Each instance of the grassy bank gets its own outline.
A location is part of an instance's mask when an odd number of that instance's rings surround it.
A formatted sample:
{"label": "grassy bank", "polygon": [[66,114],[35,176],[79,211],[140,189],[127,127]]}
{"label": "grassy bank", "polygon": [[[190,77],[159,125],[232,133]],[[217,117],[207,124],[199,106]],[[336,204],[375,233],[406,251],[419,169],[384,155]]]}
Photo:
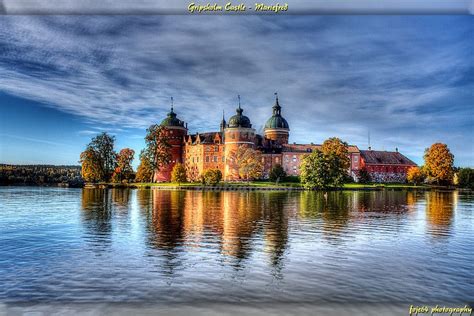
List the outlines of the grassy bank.
{"label": "grassy bank", "polygon": [[[125,187],[134,188],[153,188],[153,187],[161,189],[192,189],[197,190],[202,189],[225,190],[229,189],[238,190],[247,190],[251,189],[256,190],[260,189],[265,190],[269,190],[273,189],[278,190],[303,190],[304,188],[300,183],[288,182],[283,182],[277,183],[266,181],[253,181],[249,182],[222,182],[214,186],[206,186],[200,183],[142,183],[116,184],[110,183],[98,184],[102,187],[115,188],[121,188]],[[337,188],[333,188],[333,190],[376,190],[389,189],[402,190],[406,189],[423,190],[432,189],[432,187],[424,185],[398,184],[399,183],[387,184],[371,184],[349,183]]]}

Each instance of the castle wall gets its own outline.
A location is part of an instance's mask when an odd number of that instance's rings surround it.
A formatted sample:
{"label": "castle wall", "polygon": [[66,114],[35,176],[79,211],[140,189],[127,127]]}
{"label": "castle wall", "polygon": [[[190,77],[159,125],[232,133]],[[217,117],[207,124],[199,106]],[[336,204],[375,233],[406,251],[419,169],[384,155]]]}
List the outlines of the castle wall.
{"label": "castle wall", "polygon": [[187,130],[182,127],[166,127],[165,129],[166,131],[165,136],[171,146],[170,150],[171,156],[171,160],[169,164],[161,168],[157,171],[155,171],[154,180],[156,182],[167,182],[171,181],[171,173],[176,163],[183,163],[183,139],[187,134]]}
{"label": "castle wall", "polygon": [[224,132],[225,134],[225,145],[224,154],[225,158],[224,172],[223,174],[226,181],[238,180],[239,178],[238,170],[232,160],[233,154],[237,151],[240,146],[255,148],[256,136],[255,129],[251,128],[226,128]]}

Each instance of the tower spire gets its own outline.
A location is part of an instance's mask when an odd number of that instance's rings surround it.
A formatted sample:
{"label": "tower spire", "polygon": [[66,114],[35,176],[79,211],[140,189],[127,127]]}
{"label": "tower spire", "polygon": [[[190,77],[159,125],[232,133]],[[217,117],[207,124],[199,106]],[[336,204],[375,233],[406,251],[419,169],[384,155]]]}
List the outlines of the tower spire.
{"label": "tower spire", "polygon": [[241,99],[239,94],[238,97],[238,108],[241,109]]}
{"label": "tower spire", "polygon": [[171,97],[171,112],[175,111],[174,110],[174,100],[172,96]]}

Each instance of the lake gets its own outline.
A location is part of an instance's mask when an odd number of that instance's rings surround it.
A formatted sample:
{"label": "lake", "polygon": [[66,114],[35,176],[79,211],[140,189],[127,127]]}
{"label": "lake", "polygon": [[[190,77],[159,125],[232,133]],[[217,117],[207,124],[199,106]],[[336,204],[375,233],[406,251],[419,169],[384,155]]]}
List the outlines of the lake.
{"label": "lake", "polygon": [[460,192],[374,191],[301,192],[218,192],[115,189],[80,189],[33,187],[1,187],[0,193],[0,305],[6,310],[27,304],[61,306],[65,304],[151,304],[155,306],[204,306],[209,303],[233,306],[306,306],[310,309],[323,306],[397,304],[407,311],[410,304],[447,304],[461,306],[474,300],[474,195]]}

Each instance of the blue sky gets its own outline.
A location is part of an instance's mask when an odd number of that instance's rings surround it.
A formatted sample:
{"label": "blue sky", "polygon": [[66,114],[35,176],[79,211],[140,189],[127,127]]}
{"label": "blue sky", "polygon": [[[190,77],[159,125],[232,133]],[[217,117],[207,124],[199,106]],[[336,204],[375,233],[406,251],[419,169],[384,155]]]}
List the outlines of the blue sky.
{"label": "blue sky", "polygon": [[423,150],[434,142],[446,142],[454,154],[456,166],[473,166],[474,106],[474,24],[471,16],[133,16],[0,16],[0,163],[22,163],[77,164],[81,152],[92,136],[106,130],[117,137],[117,148],[130,147],[138,153],[144,144],[145,129],[151,124],[160,122],[169,110],[169,98],[173,95],[178,116],[189,124],[190,132],[217,130],[224,109],[227,117],[235,113],[237,94],[241,95],[244,112],[257,130],[261,130],[271,111],[275,90],[279,93],[283,114],[290,124],[290,142],[320,142],[334,135],[362,149],[367,148],[367,134],[370,129],[372,148],[391,151],[396,148],[418,163],[422,163]]}

